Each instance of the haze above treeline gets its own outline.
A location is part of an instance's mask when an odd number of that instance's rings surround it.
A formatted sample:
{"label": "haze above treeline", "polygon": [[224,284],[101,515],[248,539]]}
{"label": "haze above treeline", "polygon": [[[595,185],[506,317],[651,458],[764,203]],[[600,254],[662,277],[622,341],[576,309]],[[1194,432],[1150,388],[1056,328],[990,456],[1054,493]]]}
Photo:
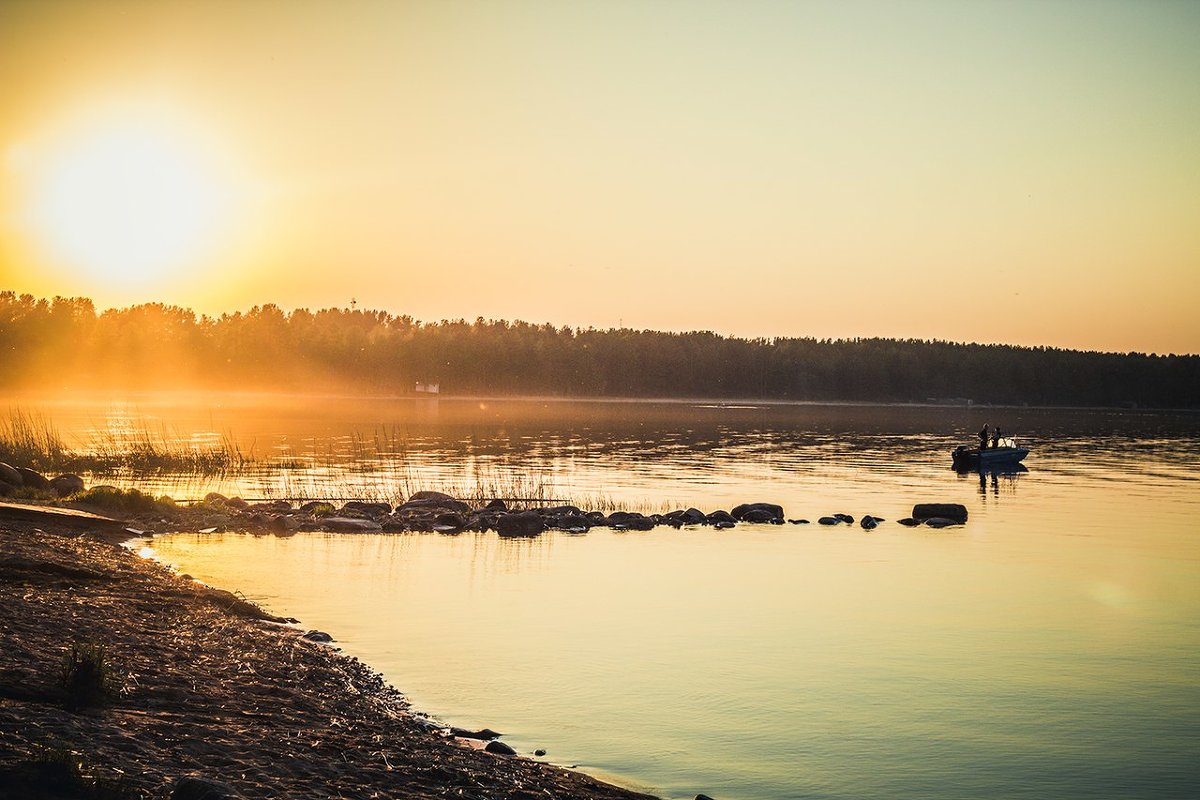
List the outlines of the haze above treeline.
{"label": "haze above treeline", "polygon": [[788,401],[932,402],[1169,408],[1195,408],[1200,394],[1200,356],[1087,352],[1053,348],[898,339],[734,338],[707,331],[680,333],[614,328],[599,330],[486,319],[425,322],[379,310],[336,308],[283,310],[271,303],[211,318],[178,306],[150,303],[98,312],[90,298],[39,298],[4,290],[0,295],[0,384],[11,390],[202,390],[412,394],[417,384],[438,384],[443,395],[533,395],[570,397],[741,398]]}

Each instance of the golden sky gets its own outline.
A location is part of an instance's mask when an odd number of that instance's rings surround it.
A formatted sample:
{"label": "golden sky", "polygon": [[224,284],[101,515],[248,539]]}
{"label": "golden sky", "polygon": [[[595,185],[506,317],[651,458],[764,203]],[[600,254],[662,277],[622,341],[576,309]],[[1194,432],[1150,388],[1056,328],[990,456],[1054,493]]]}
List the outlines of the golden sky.
{"label": "golden sky", "polygon": [[101,308],[160,299],[211,314],[271,302],[286,308],[357,304],[429,320],[483,316],[579,326],[706,330],[745,336],[910,337],[1127,351],[1200,353],[1200,3],[1186,1],[714,2],[710,0],[453,2],[266,0],[239,2],[0,0],[0,290],[93,297]]}

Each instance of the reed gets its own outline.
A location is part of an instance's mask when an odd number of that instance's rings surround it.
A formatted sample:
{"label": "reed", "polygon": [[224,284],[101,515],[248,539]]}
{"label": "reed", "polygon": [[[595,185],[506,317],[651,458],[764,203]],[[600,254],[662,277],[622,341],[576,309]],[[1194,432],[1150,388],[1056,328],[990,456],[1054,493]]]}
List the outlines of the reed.
{"label": "reed", "polygon": [[215,475],[235,472],[254,462],[253,456],[245,454],[228,436],[211,445],[197,445],[172,436],[164,430],[154,434],[146,424],[130,425],[118,431],[106,430],[94,433],[81,446],[70,447],[52,421],[40,414],[10,407],[7,418],[0,419],[0,461],[44,471],[110,473],[126,470],[134,473],[173,472],[197,475]]}
{"label": "reed", "polygon": [[0,419],[0,461],[41,470],[56,468],[68,460],[69,450],[52,422],[42,415],[10,407],[7,418]]}

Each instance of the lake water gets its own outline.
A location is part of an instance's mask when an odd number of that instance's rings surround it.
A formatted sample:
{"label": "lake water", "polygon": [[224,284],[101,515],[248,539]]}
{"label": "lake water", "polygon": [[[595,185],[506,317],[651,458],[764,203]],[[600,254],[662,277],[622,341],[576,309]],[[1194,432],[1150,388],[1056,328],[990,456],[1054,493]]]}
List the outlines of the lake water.
{"label": "lake water", "polygon": [[[200,442],[217,435],[290,458],[289,466],[197,484],[162,476],[152,479],[186,494],[215,488],[242,495],[341,492],[347,483],[380,493],[534,475],[556,495],[596,498],[644,511],[693,505],[707,511],[755,500],[780,503],[793,519],[839,512],[886,517],[880,528],[751,525],[628,533],[546,534],[534,540],[501,540],[493,534],[299,535],[285,539],[237,534],[164,536],[152,540],[156,556],[207,582],[234,590],[336,636],[339,646],[378,668],[420,708],[451,724],[500,729],[513,747],[672,799],[706,793],[720,800],[794,798],[1192,798],[1200,785],[1200,419],[1196,415],[1001,409],[516,402],[277,401],[237,399],[42,406],[69,433],[136,415]],[[949,451],[986,422],[997,423],[1032,447],[1025,473],[960,476],[949,469]],[[960,502],[970,509],[968,525],[937,531],[898,526],[916,502]],[[150,478],[116,475],[108,481],[152,482]]]}

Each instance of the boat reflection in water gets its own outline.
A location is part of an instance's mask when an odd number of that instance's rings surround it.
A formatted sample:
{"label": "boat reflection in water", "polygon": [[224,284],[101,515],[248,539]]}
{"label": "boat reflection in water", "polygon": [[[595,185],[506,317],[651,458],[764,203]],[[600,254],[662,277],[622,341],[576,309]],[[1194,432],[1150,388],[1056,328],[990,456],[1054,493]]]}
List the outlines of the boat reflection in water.
{"label": "boat reflection in water", "polygon": [[990,485],[992,494],[998,496],[1000,491],[1000,479],[1004,477],[1006,487],[1010,492],[1015,489],[1016,483],[1020,476],[1029,472],[1028,467],[1023,464],[1017,463],[1003,463],[987,465],[980,467],[963,467],[957,464],[953,468],[960,478],[964,478],[970,475],[978,475],[980,495],[986,495]]}

